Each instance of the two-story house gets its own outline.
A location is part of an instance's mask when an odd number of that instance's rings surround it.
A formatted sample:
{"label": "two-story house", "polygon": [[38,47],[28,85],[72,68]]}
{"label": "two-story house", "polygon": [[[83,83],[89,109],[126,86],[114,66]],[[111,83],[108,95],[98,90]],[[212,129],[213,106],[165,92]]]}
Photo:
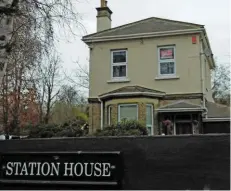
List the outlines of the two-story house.
{"label": "two-story house", "polygon": [[153,17],[142,20],[117,27],[111,29],[111,18],[112,12],[105,1],[101,0],[101,7],[97,8],[97,32],[83,37],[83,41],[89,46],[90,54],[89,81],[89,128],[90,132],[108,125],[119,122],[123,119],[134,119],[145,123],[151,135],[166,133],[166,130],[161,128],[162,121],[167,119],[171,121],[174,127],[172,134],[186,134],[203,133],[203,123],[209,122],[230,121],[229,108],[215,104],[212,97],[211,82],[211,72],[215,67],[215,63],[207,34],[203,25],[177,21]]}

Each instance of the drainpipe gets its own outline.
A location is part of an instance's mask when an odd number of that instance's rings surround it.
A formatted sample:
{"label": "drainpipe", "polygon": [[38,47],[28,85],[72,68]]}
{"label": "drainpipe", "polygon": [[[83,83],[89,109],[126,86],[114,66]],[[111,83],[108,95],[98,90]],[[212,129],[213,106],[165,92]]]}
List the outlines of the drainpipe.
{"label": "drainpipe", "polygon": [[101,117],[101,131],[103,128],[103,120],[104,122],[103,117],[104,116],[103,113],[104,115],[103,108],[103,101],[99,98],[97,99],[100,101],[101,107],[100,113]]}
{"label": "drainpipe", "polygon": [[[207,118],[207,114],[208,110],[207,110],[205,102],[206,102],[205,97],[205,85],[204,83],[205,79],[204,74],[205,76],[204,67],[204,56],[205,54],[203,48],[203,40],[201,37],[200,44],[200,58],[201,74],[201,83],[203,98],[203,107],[205,111],[204,114],[205,114],[205,118]],[[201,35],[203,35],[202,33]]]}

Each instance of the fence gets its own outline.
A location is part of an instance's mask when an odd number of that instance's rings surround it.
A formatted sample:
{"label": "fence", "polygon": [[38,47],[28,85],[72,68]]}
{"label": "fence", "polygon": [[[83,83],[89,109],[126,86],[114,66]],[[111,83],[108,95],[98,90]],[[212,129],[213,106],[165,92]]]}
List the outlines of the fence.
{"label": "fence", "polygon": [[[207,186],[210,189],[223,190],[221,189],[230,190],[230,138],[228,134],[221,134],[219,135],[207,135],[185,136],[164,136],[142,137],[115,137],[93,138],[76,138],[54,139],[10,140],[0,141],[0,152],[2,156],[12,152],[16,153],[21,152],[27,153],[32,152],[44,153],[39,160],[46,160],[42,158],[52,153],[56,155],[61,152],[82,153],[78,151],[89,152],[96,152],[100,153],[107,152],[117,152],[121,153],[122,165],[118,165],[120,175],[116,178],[121,181],[118,187],[110,187],[113,189],[135,189],[170,190],[174,189],[179,190],[200,190]],[[22,188],[24,189],[28,188],[33,189],[33,185],[21,184],[7,184],[1,174],[1,189],[8,189],[14,188],[18,189]],[[62,185],[57,182],[52,183],[50,178],[48,178],[40,184],[43,188],[62,189],[67,189],[68,185]],[[105,189],[109,187],[93,184],[87,187],[81,183],[81,185],[76,184],[75,189]],[[89,157],[85,157],[86,160],[95,159],[100,159],[115,160],[106,154],[104,158],[94,158],[94,154]],[[79,157],[70,155],[66,160],[77,160],[73,157]],[[72,182],[78,182],[79,179],[72,179]],[[14,157],[15,160],[23,160],[19,158]]]}

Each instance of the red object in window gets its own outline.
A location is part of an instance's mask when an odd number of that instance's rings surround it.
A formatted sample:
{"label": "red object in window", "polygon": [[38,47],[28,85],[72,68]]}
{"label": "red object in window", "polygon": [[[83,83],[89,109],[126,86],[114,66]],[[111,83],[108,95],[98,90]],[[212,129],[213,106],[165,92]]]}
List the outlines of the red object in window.
{"label": "red object in window", "polygon": [[197,39],[196,36],[192,36],[192,44],[196,44],[197,43]]}

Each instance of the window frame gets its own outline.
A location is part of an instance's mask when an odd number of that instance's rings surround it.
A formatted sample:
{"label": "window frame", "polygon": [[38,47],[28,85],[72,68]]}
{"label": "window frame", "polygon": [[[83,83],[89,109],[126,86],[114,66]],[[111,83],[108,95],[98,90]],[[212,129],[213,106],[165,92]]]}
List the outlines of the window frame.
{"label": "window frame", "polygon": [[112,106],[110,104],[108,107],[108,125],[111,125],[111,118]]}
{"label": "window frame", "polygon": [[[125,49],[120,49],[118,50],[111,50],[111,79],[116,80],[125,79],[127,78],[128,68],[127,64],[128,62],[128,51]],[[113,66],[126,66],[126,72],[125,76],[119,77],[113,77]],[[126,62],[117,63],[113,63],[113,53],[119,52],[123,52],[121,51],[125,52],[126,56]]]}
{"label": "window frame", "polygon": [[[154,126],[154,113],[153,108],[154,108],[152,104],[146,104],[146,108],[145,108],[146,110],[148,105],[149,106],[151,107],[151,117],[152,121],[151,128],[151,134],[149,135],[154,135],[154,128],[153,130]],[[147,121],[146,122],[145,126],[146,124],[146,129],[148,126],[149,125],[151,124],[149,124],[147,125]]]}
{"label": "window frame", "polygon": [[137,122],[138,120],[139,114],[138,116],[139,112],[138,104],[119,104],[118,107],[118,122],[121,122],[120,115],[120,110],[122,105],[122,107],[125,106],[136,106],[137,110],[136,115],[137,113]]}
{"label": "window frame", "polygon": [[[176,46],[174,45],[167,45],[165,46],[159,46],[158,49],[158,75],[162,77],[163,75],[164,77],[167,76],[165,77],[171,76],[169,77],[174,76],[176,76]],[[162,60],[160,58],[160,50],[164,48],[173,48],[174,55],[174,59],[170,59]],[[174,73],[172,74],[161,74],[161,63],[167,63],[170,62],[174,62]]]}

